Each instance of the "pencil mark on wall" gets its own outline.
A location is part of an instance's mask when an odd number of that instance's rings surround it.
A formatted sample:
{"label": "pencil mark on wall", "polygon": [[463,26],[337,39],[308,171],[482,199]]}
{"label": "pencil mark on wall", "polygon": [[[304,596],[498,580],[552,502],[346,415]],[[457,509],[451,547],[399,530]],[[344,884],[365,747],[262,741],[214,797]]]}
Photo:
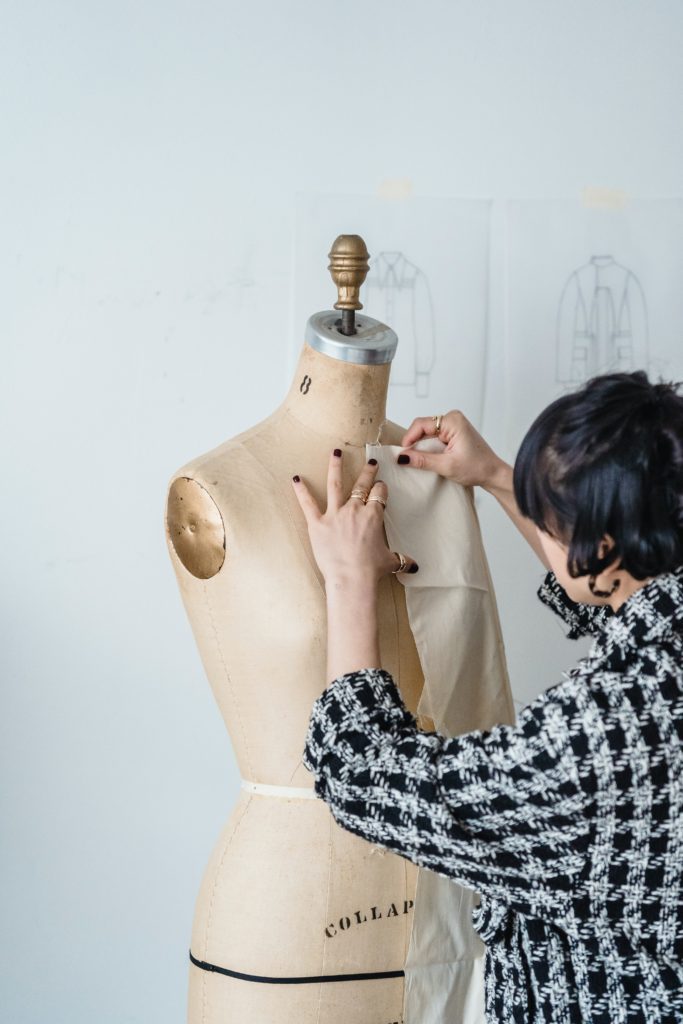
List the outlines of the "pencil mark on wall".
{"label": "pencil mark on wall", "polygon": [[382,251],[372,260],[365,286],[364,308],[374,317],[389,325],[398,335],[399,343],[392,365],[391,386],[414,388],[415,397],[428,397],[436,358],[436,335],[433,303],[428,279],[425,273],[398,251]]}
{"label": "pencil mark on wall", "polygon": [[563,289],[558,308],[556,334],[556,381],[561,384],[574,385],[585,381],[594,375],[609,372],[625,372],[648,367],[648,317],[646,299],[640,282],[632,271],[618,263],[612,255],[594,255],[587,264],[572,272]]}

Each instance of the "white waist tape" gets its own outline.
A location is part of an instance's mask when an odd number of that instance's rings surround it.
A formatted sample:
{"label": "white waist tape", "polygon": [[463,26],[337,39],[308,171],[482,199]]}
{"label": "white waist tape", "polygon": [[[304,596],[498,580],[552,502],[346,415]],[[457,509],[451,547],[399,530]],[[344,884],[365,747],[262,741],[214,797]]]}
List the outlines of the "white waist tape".
{"label": "white waist tape", "polygon": [[268,796],[290,798],[318,798],[313,788],[283,786],[258,783],[242,778],[240,787],[250,792]]}

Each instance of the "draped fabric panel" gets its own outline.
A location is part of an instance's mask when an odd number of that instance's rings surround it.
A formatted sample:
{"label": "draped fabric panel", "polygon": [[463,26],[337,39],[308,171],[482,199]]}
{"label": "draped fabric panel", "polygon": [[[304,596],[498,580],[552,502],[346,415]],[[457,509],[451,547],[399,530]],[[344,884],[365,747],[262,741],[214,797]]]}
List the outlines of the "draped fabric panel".
{"label": "draped fabric panel", "polygon": [[[514,721],[514,710],[496,601],[471,488],[440,478],[436,473],[397,465],[398,446],[366,445],[367,456],[379,460],[379,477],[388,484],[389,496],[384,518],[389,547],[414,557],[419,565],[419,574],[403,574],[398,577],[405,586],[407,611],[426,681],[417,709],[419,725],[452,735]],[[471,915],[479,900],[476,893],[423,868],[419,869],[413,922],[405,970],[404,1024],[484,1024],[484,962],[486,947],[472,927]],[[415,446],[421,450],[443,451],[444,445],[436,439],[425,439]]]}

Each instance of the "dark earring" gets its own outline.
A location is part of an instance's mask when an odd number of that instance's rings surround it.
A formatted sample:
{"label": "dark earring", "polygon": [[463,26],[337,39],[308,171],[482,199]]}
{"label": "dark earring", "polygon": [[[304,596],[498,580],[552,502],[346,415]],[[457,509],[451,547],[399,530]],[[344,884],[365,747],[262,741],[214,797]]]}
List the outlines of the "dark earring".
{"label": "dark earring", "polygon": [[608,597],[612,595],[620,585],[620,579],[616,577],[610,591],[606,591],[595,588],[596,575],[590,575],[588,582],[589,588],[594,596],[601,597]]}

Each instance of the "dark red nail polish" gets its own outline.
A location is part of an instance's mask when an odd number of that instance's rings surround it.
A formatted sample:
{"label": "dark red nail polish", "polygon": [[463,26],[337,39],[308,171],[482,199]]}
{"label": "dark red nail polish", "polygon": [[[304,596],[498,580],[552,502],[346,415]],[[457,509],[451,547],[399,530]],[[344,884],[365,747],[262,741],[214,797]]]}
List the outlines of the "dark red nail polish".
{"label": "dark red nail polish", "polygon": [[397,459],[397,463],[402,465],[409,464],[410,462],[409,456],[405,454],[400,454]]}
{"label": "dark red nail polish", "polygon": [[377,465],[377,461],[375,458],[371,458],[368,460],[368,464],[371,465]]}
{"label": "dark red nail polish", "polygon": [[300,476],[298,475],[294,475],[292,479],[296,483],[300,482]]}
{"label": "dark red nail polish", "polygon": [[419,567],[416,563],[412,565],[411,565],[409,569],[409,573],[415,573],[418,571]]}
{"label": "dark red nail polish", "polygon": [[343,452],[339,449],[334,449],[333,454],[337,457],[341,457],[342,453]]}

